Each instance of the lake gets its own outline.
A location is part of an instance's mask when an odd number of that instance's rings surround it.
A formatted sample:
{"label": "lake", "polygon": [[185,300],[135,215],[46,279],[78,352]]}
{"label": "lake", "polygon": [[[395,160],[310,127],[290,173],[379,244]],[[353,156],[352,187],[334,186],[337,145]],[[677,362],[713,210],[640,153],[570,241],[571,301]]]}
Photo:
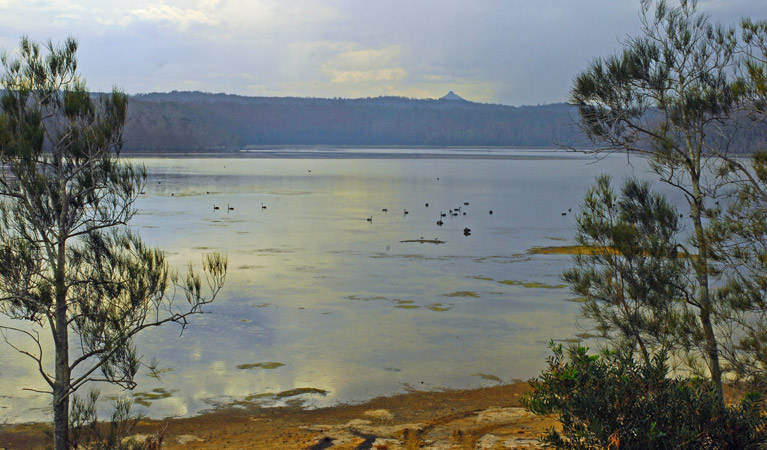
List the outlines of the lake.
{"label": "lake", "polygon": [[[229,267],[225,288],[203,316],[194,316],[183,334],[173,325],[146,332],[137,342],[147,361],[157,357],[162,377],[140,376],[134,395],[150,417],[185,416],[236,402],[258,402],[264,405],[322,406],[419,389],[469,388],[533,377],[544,368],[549,339],[566,340],[589,329],[569,291],[558,276],[570,263],[570,256],[529,254],[531,247],[572,244],[578,203],[598,173],[613,173],[617,182],[633,170],[642,175],[645,162],[616,155],[600,159],[571,152],[548,150],[327,150],[318,150],[253,152],[241,157],[194,158],[180,157],[130,158],[146,165],[149,175],[146,190],[137,203],[140,212],[130,224],[147,242],[165,249],[172,264],[182,270],[189,260],[198,266],[204,253],[217,250],[228,255]],[[0,352],[0,411],[7,422],[47,420],[50,397],[20,389],[43,388],[34,367],[5,345]],[[457,216],[446,216],[439,227],[440,212],[461,208]],[[102,394],[120,395],[119,390],[102,384]],[[439,239],[443,244],[406,241]]]}

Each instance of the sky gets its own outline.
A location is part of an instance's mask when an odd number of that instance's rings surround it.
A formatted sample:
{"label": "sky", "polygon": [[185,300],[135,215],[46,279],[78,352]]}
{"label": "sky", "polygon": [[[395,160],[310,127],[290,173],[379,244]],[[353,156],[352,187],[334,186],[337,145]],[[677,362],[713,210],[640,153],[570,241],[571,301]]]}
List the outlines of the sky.
{"label": "sky", "polygon": [[[280,96],[361,98],[389,95],[417,98],[439,98],[451,90],[470,101],[511,105],[532,105],[566,101],[573,78],[595,58],[616,53],[626,37],[639,34],[639,0],[173,0],[0,0],[0,48],[12,52],[23,34],[38,42],[59,42],[71,35],[79,41],[78,68],[92,91],[106,91],[115,86],[130,94],[188,90],[256,96]],[[700,0],[698,8],[725,24],[735,24],[744,16],[767,19],[767,0]]]}

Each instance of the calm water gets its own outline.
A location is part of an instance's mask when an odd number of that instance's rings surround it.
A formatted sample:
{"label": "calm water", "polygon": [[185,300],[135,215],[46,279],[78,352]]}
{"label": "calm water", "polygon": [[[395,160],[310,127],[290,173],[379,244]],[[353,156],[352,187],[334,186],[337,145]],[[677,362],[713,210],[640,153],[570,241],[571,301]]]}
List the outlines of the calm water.
{"label": "calm water", "polygon": [[[560,213],[574,209],[597,173],[611,172],[619,179],[644,163],[615,156],[596,162],[592,157],[556,151],[485,150],[471,156],[467,152],[370,150],[350,152],[304,151],[301,159],[273,153],[271,158],[154,158],[133,160],[147,165],[150,180],[132,225],[150,243],[165,248],[173,264],[182,269],[188,260],[198,265],[202,254],[216,249],[229,255],[229,271],[222,295],[180,337],[178,327],[168,326],[144,334],[138,342],[147,360],[156,357],[165,371],[160,379],[142,376],[137,389],[152,405],[144,410],[151,416],[190,415],[216,406],[246,399],[269,405],[289,402],[315,406],[361,400],[408,390],[475,387],[533,377],[544,367],[549,339],[569,339],[586,328],[569,291],[560,286],[559,274],[570,262],[569,256],[528,255],[530,247],[572,244],[574,215]],[[42,388],[33,366],[5,346],[0,351],[0,416],[9,422],[46,419],[49,396],[20,391],[22,387]],[[466,215],[444,218],[444,227],[435,225],[440,213],[460,206]],[[295,396],[269,396],[299,388],[323,390]],[[238,364],[283,363],[281,367],[240,369]],[[400,242],[421,238],[445,240],[443,245]],[[102,384],[102,393],[120,393]],[[527,288],[519,283],[540,283]]]}

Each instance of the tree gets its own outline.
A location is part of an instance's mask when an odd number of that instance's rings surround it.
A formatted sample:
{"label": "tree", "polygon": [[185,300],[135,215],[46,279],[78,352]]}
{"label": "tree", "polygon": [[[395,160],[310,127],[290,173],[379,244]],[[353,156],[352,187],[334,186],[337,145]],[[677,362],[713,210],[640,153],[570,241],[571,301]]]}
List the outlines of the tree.
{"label": "tree", "polygon": [[749,389],[767,392],[767,202],[762,194],[767,188],[767,153],[757,152],[751,157],[755,183],[739,183],[732,194],[733,200],[725,210],[713,216],[708,231],[709,238],[720,256],[719,265],[724,275],[721,286],[716,293],[717,307],[715,316],[718,328],[723,329],[721,351],[730,371]]}
{"label": "tree", "polygon": [[[126,225],[135,213],[135,202],[146,181],[146,170],[126,163],[119,158],[128,97],[116,89],[107,95],[92,96],[77,73],[76,42],[72,37],[56,48],[50,41],[44,49],[24,36],[16,57],[3,54],[2,105],[0,124],[0,311],[13,319],[25,321],[25,325],[0,327],[4,339],[13,348],[34,361],[52,396],[55,449],[68,449],[70,396],[88,382],[110,382],[131,390],[142,360],[132,339],[143,330],[172,321],[184,328],[190,315],[201,313],[203,306],[212,301],[223,285],[228,262],[219,254],[206,255],[202,264],[211,292],[204,297],[201,276],[190,267],[183,278],[170,269],[162,251],[145,245]],[[40,330],[51,332],[53,347],[51,356],[41,341]],[[19,334],[31,339],[31,346],[24,346],[12,337]],[[175,301],[174,290],[183,294],[186,303]]]}
{"label": "tree", "polygon": [[760,198],[767,199],[747,163],[731,155],[731,143],[749,116],[740,107],[753,111],[754,102],[749,99],[757,80],[738,76],[743,46],[734,28],[724,28],[711,22],[709,17],[697,11],[697,0],[680,0],[679,6],[671,6],[664,0],[641,0],[642,35],[626,40],[621,54],[592,62],[588,69],[577,76],[571,94],[579,114],[579,124],[599,152],[619,151],[647,156],[652,169],[662,181],[682,192],[687,202],[692,227],[688,255],[692,275],[686,285],[684,307],[690,315],[681,340],[697,347],[721,398],[723,373],[722,333],[718,334],[717,313],[719,306],[714,286],[721,274],[721,256],[713,246],[718,243],[707,229],[707,223],[716,218],[718,198],[739,184],[749,185]]}
{"label": "tree", "polygon": [[763,397],[757,394],[746,395],[739,403],[724,406],[719,399],[716,386],[710,380],[698,378],[670,377],[665,353],[657,353],[648,361],[637,361],[631,351],[625,350],[612,351],[606,350],[597,355],[589,354],[588,349],[580,347],[563,350],[562,345],[551,345],[553,354],[541,376],[531,382],[532,390],[522,398],[523,405],[534,414],[556,414],[562,425],[561,431],[551,429],[540,439],[545,447],[566,450],[618,449],[635,450],[702,450],[726,450],[763,449],[767,441],[767,417],[762,412]]}
{"label": "tree", "polygon": [[577,243],[590,250],[589,254],[575,256],[575,267],[564,272],[563,277],[574,292],[588,299],[583,308],[584,314],[593,321],[603,337],[609,338],[621,349],[632,352],[637,350],[646,364],[650,364],[654,353],[672,351],[676,337],[675,331],[683,321],[684,316],[677,305],[689,296],[686,290],[686,265],[678,244],[679,224],[677,211],[664,197],[651,191],[649,183],[631,179],[625,181],[619,198],[612,189],[609,175],[602,175],[585,196],[582,209],[577,216]]}

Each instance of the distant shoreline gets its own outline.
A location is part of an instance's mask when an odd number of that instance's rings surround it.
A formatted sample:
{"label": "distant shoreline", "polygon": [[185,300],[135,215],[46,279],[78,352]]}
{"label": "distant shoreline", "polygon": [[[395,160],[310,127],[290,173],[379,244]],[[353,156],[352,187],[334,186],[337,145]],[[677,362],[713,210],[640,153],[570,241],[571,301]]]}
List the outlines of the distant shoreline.
{"label": "distant shoreline", "polygon": [[543,148],[509,147],[441,147],[419,146],[264,146],[262,147],[250,147],[236,151],[122,151],[121,155],[125,157],[164,158],[247,158],[280,159],[478,159],[505,160],[538,158],[545,157],[551,159],[571,159],[583,157],[586,151],[564,149],[556,147]]}

